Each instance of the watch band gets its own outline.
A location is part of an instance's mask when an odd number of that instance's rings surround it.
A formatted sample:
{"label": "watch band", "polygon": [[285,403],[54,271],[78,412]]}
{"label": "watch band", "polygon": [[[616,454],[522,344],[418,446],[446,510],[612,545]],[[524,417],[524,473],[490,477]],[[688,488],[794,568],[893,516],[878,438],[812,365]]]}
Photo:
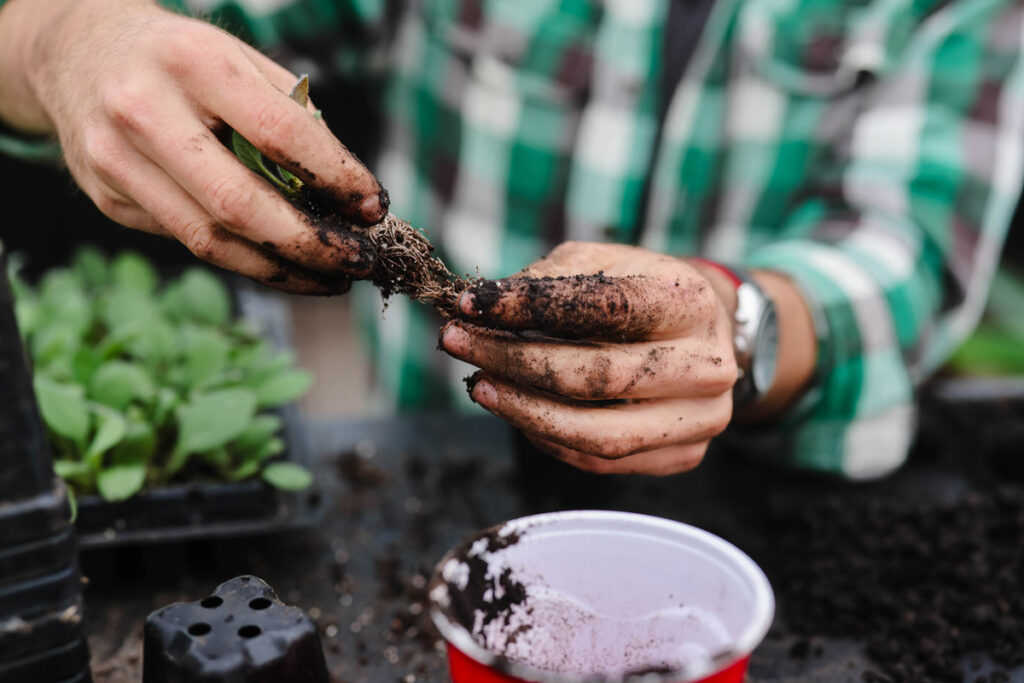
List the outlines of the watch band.
{"label": "watch band", "polygon": [[705,266],[715,269],[727,277],[737,289],[742,284],[743,280],[735,270],[723,264],[701,257],[695,257],[693,260],[698,262]]}

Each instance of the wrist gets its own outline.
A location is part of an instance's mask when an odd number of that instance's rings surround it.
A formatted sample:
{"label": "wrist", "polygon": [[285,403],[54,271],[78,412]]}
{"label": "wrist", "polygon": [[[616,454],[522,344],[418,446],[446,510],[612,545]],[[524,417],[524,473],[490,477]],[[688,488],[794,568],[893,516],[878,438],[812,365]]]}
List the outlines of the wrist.
{"label": "wrist", "polygon": [[71,0],[9,0],[0,11],[0,121],[19,132],[31,135],[46,135],[54,133],[54,126],[39,97],[38,85],[40,74],[46,70],[45,61],[63,25],[62,17],[71,9]]}
{"label": "wrist", "polygon": [[767,270],[755,270],[752,277],[774,303],[778,322],[778,351],[777,372],[771,387],[755,402],[735,411],[735,421],[742,424],[757,424],[769,421],[781,415],[800,398],[811,384],[817,361],[817,337],[811,312],[803,296],[786,275],[780,272]]}
{"label": "wrist", "polygon": [[55,111],[75,104],[60,101],[60,80],[69,78],[67,74],[77,63],[92,56],[93,48],[87,45],[87,39],[105,21],[114,14],[134,11],[140,7],[158,7],[150,0],[9,0],[0,10],[0,122],[24,134],[42,136],[56,134]]}
{"label": "wrist", "polygon": [[[774,306],[778,333],[776,366],[773,380],[752,403],[736,406],[735,422],[752,424],[770,420],[783,412],[797,400],[811,383],[817,358],[817,339],[811,313],[801,294],[785,274],[773,271],[757,270],[747,274]],[[730,268],[712,261],[696,257],[684,259],[709,282],[727,312],[732,325],[730,335],[736,335],[739,278]],[[744,367],[742,371],[749,372],[752,368]],[[740,354],[736,354],[739,365]]]}

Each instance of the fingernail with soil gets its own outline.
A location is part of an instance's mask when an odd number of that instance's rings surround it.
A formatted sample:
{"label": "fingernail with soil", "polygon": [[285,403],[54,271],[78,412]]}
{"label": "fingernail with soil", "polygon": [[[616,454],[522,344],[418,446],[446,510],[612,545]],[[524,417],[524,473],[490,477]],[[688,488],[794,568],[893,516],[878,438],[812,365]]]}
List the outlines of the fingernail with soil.
{"label": "fingernail with soil", "polygon": [[372,194],[361,203],[359,209],[361,217],[369,224],[374,224],[380,222],[385,216],[387,212],[387,208],[386,197],[382,203],[382,198],[380,194]]}
{"label": "fingernail with soil", "polygon": [[453,355],[459,357],[463,357],[469,355],[471,337],[462,327],[451,321],[442,333],[441,345],[444,350]]}
{"label": "fingernail with soil", "polygon": [[475,385],[472,390],[470,395],[471,399],[485,408],[491,409],[497,407],[498,399],[494,386],[486,380],[480,380]]}
{"label": "fingernail with soil", "polygon": [[479,312],[476,306],[476,300],[474,294],[468,291],[464,291],[460,296],[457,303],[457,308],[464,316],[475,317],[479,314]]}

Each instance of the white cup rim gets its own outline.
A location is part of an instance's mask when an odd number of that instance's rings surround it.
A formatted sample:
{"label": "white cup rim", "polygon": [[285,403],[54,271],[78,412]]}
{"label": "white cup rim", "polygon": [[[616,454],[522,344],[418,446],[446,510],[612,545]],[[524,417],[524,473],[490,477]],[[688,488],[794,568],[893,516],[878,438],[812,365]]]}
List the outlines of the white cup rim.
{"label": "white cup rim", "polygon": [[[663,681],[678,683],[696,681],[722,671],[751,654],[766,636],[774,617],[774,595],[767,578],[759,566],[736,546],[713,534],[688,524],[644,514],[602,510],[580,510],[545,513],[519,518],[481,530],[447,553],[437,565],[428,589],[431,618],[446,641],[465,655],[483,665],[513,677],[540,683],[631,683]],[[753,591],[754,600],[749,621],[734,639],[730,656],[696,664],[671,672],[626,676],[569,676],[539,669],[522,662],[511,660],[478,644],[468,629],[452,616],[449,608],[440,604],[435,598],[437,587],[447,586],[441,574],[441,568],[476,539],[510,526],[515,532],[550,524],[578,521],[606,521],[625,521],[683,536],[720,553],[748,580]]]}

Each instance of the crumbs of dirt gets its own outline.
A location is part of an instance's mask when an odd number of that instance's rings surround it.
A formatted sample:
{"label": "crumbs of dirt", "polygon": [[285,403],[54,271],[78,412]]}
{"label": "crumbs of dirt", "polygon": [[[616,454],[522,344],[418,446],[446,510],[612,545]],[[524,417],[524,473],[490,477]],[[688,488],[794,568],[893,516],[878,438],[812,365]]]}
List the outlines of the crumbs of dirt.
{"label": "crumbs of dirt", "polygon": [[357,489],[370,489],[386,483],[390,477],[388,472],[372,462],[371,458],[354,451],[349,451],[338,456],[338,469],[342,478],[351,484]]}
{"label": "crumbs of dirt", "polygon": [[[1012,468],[1006,461],[1011,449],[978,448],[979,440],[1002,444],[1001,438],[978,434],[978,425],[994,426],[990,416],[972,415],[972,411],[1007,410],[1006,429],[1018,435],[1024,422],[1024,402],[1013,408],[988,403],[975,407],[932,404],[926,402],[924,431],[913,456],[916,462],[948,469],[954,466],[971,484],[969,491],[956,496],[912,499],[907,497],[857,498],[837,495],[816,503],[778,499],[774,506],[774,523],[779,531],[774,566],[768,567],[787,629],[799,635],[853,637],[866,642],[868,654],[882,673],[863,675],[866,682],[963,681],[967,678],[980,681],[1010,681],[1008,670],[1024,664],[1024,486],[1020,479],[1020,440],[1013,447]],[[986,653],[1000,669],[986,676],[970,675],[983,665],[979,654]],[[790,653],[796,657],[807,656],[805,646]]]}
{"label": "crumbs of dirt", "polygon": [[[507,567],[495,576],[488,560],[491,554],[508,548],[519,542],[520,534],[513,532],[502,536],[499,529],[492,529],[484,535],[460,547],[453,555],[468,566],[468,582],[464,588],[449,584],[449,596],[452,602],[452,611],[462,624],[475,625],[477,612],[482,615],[478,626],[474,628],[474,634],[498,619],[507,626],[512,615],[513,607],[523,605],[527,599],[526,587],[513,577],[511,568]],[[475,552],[470,549],[482,540],[485,544]]]}

